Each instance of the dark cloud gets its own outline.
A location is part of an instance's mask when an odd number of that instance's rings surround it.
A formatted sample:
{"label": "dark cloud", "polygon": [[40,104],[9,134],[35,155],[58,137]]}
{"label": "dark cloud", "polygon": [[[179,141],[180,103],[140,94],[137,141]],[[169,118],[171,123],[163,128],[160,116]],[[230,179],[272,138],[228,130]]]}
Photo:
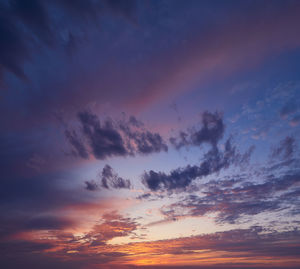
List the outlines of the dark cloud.
{"label": "dark cloud", "polygon": [[185,146],[191,145],[190,144],[191,142],[187,139],[189,139],[189,135],[185,132],[184,131],[180,131],[178,137],[172,137],[169,139],[171,144],[177,149],[179,149]]}
{"label": "dark cloud", "polygon": [[97,184],[95,181],[91,180],[92,181],[85,181],[85,189],[90,190],[88,191],[93,191],[98,189],[98,185]]}
{"label": "dark cloud", "polygon": [[151,132],[145,128],[143,123],[135,118],[136,117],[131,116],[128,121],[124,121],[119,123],[119,130],[123,133],[126,143],[129,152],[132,154],[136,153],[144,155],[155,153],[168,150],[168,148],[160,134]]}
{"label": "dark cloud", "polygon": [[77,115],[82,125],[82,131],[84,135],[88,141],[91,149],[95,157],[99,159],[104,159],[111,156],[124,156],[128,154],[127,150],[124,144],[124,140],[118,131],[113,125],[112,121],[108,120],[101,124],[97,116],[92,114],[88,112],[82,112]]}
{"label": "dark cloud", "polygon": [[225,127],[223,120],[223,115],[218,112],[213,113],[206,111],[201,114],[202,122],[201,129],[197,130],[195,127],[187,132],[180,131],[178,138],[171,137],[170,142],[178,149],[184,146],[193,145],[199,146],[204,143],[208,143],[214,147],[216,147],[219,141],[223,138]]}
{"label": "dark cloud", "polygon": [[[245,216],[252,216],[264,212],[273,212],[276,210],[281,210],[286,208],[286,202],[290,205],[298,205],[299,201],[297,199],[298,192],[293,189],[300,183],[300,176],[297,172],[296,174],[288,174],[280,178],[272,177],[262,184],[248,183],[238,180],[234,180],[232,185],[228,185],[228,181],[211,181],[203,185],[201,195],[189,195],[181,201],[174,203],[169,206],[162,209],[163,214],[169,219],[175,219],[182,216],[202,216],[209,213],[217,213],[216,222],[221,223],[235,223],[241,220]],[[237,184],[243,184],[240,186],[234,186]]]}
{"label": "dark cloud", "polygon": [[287,160],[293,158],[293,156],[296,150],[296,142],[294,138],[290,136],[288,136],[281,140],[278,147],[274,148],[273,149],[271,155],[272,159],[273,158],[284,160]]}
{"label": "dark cloud", "polygon": [[130,134],[130,137],[134,142],[137,146],[137,149],[139,153],[144,154],[149,154],[155,152],[157,153],[161,151],[167,151],[167,146],[165,145],[163,140],[161,136],[157,133],[152,133],[148,131],[144,132],[135,132]]}
{"label": "dark cloud", "polygon": [[125,179],[121,177],[115,172],[111,166],[107,165],[105,165],[102,170],[102,171],[99,175],[99,185],[95,180],[85,181],[85,189],[90,191],[94,191],[99,189],[101,187],[105,189],[130,189],[131,187],[131,183],[129,179]]}
{"label": "dark cloud", "polygon": [[253,149],[254,148],[250,148],[245,154],[240,154],[237,150],[232,144],[231,139],[228,139],[225,144],[224,150],[220,150],[217,146],[213,146],[211,150],[206,153],[200,165],[195,165],[193,166],[189,165],[183,168],[179,168],[171,171],[169,174],[162,172],[157,172],[153,171],[145,172],[142,178],[143,183],[150,189],[155,191],[160,190],[167,190],[182,189],[188,186],[193,180],[207,176],[214,173],[217,173],[223,169],[227,168],[231,165],[243,165],[248,162]]}
{"label": "dark cloud", "polygon": [[81,125],[82,140],[78,135],[76,131],[65,130],[65,134],[72,147],[72,151],[73,155],[82,157],[83,158],[88,158],[88,152],[85,140],[87,143],[95,158],[100,159],[104,159],[115,156],[133,156],[137,154],[148,155],[146,154],[156,153],[169,150],[160,134],[152,132],[144,128],[144,124],[132,116],[127,120],[122,121],[117,124],[110,119],[106,119],[105,121],[101,122],[97,116],[89,112],[85,111],[78,114],[78,118]]}
{"label": "dark cloud", "polygon": [[223,136],[225,128],[223,121],[223,116],[219,112],[211,113],[207,111],[205,111],[202,115],[202,128],[198,131],[194,132],[192,135],[192,140],[193,144],[197,145],[201,145],[203,143],[209,143],[213,146],[216,146],[218,142]]}
{"label": "dark cloud", "polygon": [[102,171],[101,178],[101,185],[103,188],[110,189],[108,188],[123,189],[121,188],[130,189],[131,187],[131,185],[130,180],[119,177],[118,174],[113,171],[112,167],[108,166],[110,165],[105,165],[105,166]]}
{"label": "dark cloud", "polygon": [[144,125],[144,123],[137,119],[135,118],[137,117],[131,116],[130,115],[129,119],[128,123],[130,123],[128,124],[138,128],[141,127],[145,126]]}
{"label": "dark cloud", "polygon": [[136,198],[140,200],[146,199],[151,197],[151,194],[150,193],[146,193],[141,195],[140,195]]}

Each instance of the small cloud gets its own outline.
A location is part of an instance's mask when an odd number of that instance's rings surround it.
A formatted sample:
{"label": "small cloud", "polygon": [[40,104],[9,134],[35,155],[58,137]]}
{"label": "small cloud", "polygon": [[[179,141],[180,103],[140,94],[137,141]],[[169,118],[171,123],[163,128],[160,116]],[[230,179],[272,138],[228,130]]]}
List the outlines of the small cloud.
{"label": "small cloud", "polygon": [[98,189],[98,187],[97,183],[93,180],[89,181],[85,181],[85,189],[90,191],[94,191]]}
{"label": "small cloud", "polygon": [[101,186],[106,189],[112,188],[117,189],[129,189],[131,188],[131,184],[130,180],[119,177],[117,173],[115,173],[111,166],[107,165],[106,164],[102,171],[101,178]]}
{"label": "small cloud", "polygon": [[290,136],[288,136],[281,140],[278,147],[273,148],[271,155],[271,158],[281,159],[284,160],[291,159],[296,149],[296,143],[294,138]]}
{"label": "small cloud", "polygon": [[194,145],[195,146],[199,146],[205,143],[211,144],[214,148],[222,138],[224,134],[225,126],[223,120],[223,115],[218,112],[213,113],[206,111],[201,114],[202,122],[200,130],[195,129],[187,131],[188,132],[181,131],[178,137],[170,137],[170,143],[178,149],[184,146]]}

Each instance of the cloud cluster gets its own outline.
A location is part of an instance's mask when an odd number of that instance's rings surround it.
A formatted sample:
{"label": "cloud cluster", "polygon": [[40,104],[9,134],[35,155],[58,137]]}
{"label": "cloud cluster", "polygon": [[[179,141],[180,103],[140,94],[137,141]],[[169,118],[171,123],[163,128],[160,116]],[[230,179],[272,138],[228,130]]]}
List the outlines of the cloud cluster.
{"label": "cloud cluster", "polygon": [[169,150],[160,134],[152,132],[144,128],[142,123],[138,121],[135,117],[131,116],[129,120],[116,123],[109,118],[102,122],[100,120],[97,116],[89,112],[86,111],[78,113],[78,119],[81,125],[81,135],[79,136],[75,130],[66,130],[65,134],[68,141],[72,147],[72,151],[73,155],[82,157],[83,158],[88,158],[88,153],[90,150],[95,158],[103,160],[109,157],[118,156],[133,156],[137,154],[145,155]]}
{"label": "cloud cluster", "polygon": [[168,174],[161,172],[156,172],[152,170],[143,174],[142,179],[145,186],[154,191],[162,190],[166,190],[171,191],[177,189],[183,189],[190,185],[193,180],[202,178],[227,168],[231,165],[244,165],[249,162],[249,159],[254,148],[252,147],[247,151],[243,154],[239,153],[235,146],[232,145],[231,139],[228,139],[225,144],[224,150],[219,149],[215,144],[214,139],[212,139],[213,143],[213,147],[204,155],[202,162],[198,165],[193,166],[189,165],[183,168],[178,168],[172,171]]}
{"label": "cloud cluster", "polygon": [[129,179],[125,179],[121,177],[115,172],[111,166],[106,164],[103,168],[102,171],[99,176],[99,183],[93,180],[89,181],[85,181],[85,189],[92,191],[98,190],[100,187],[104,189],[130,189],[131,187],[131,183]]}
{"label": "cloud cluster", "polygon": [[295,208],[299,206],[298,191],[297,187],[300,182],[300,174],[297,172],[291,173],[278,178],[273,175],[268,175],[266,181],[260,184],[256,183],[244,182],[244,180],[234,180],[229,184],[225,183],[221,180],[217,181],[211,181],[202,185],[201,194],[195,195],[190,195],[178,202],[162,208],[162,212],[167,219],[175,219],[184,216],[203,216],[210,213],[217,213],[216,222],[221,223],[236,223],[246,216],[253,216],[263,212],[273,212],[277,210],[282,210],[286,208],[286,204],[289,204],[291,212],[295,206]]}
{"label": "cloud cluster", "polygon": [[[0,263],[7,268],[15,268],[21,266],[21,264],[34,268],[38,266],[45,268],[81,268],[96,263],[102,264],[117,260],[122,257],[127,256],[127,254],[119,251],[108,244],[109,240],[118,237],[122,237],[132,235],[137,236],[136,231],[140,225],[133,219],[127,218],[119,214],[115,210],[102,215],[101,220],[90,229],[90,231],[81,236],[75,236],[70,233],[59,230],[48,230],[45,236],[41,235],[37,238],[23,239],[7,239],[1,240],[0,247]],[[48,226],[46,219],[37,219],[32,221],[27,228],[29,232],[37,226]],[[65,257],[70,257],[72,261],[66,262]],[[101,254],[96,252],[101,248]]]}
{"label": "cloud cluster", "polygon": [[208,111],[204,111],[201,116],[202,120],[202,124],[200,129],[192,129],[187,132],[181,131],[178,136],[179,137],[174,137],[170,138],[170,143],[178,149],[182,147],[191,145],[198,146],[202,145],[204,143],[209,143],[212,147],[216,147],[219,141],[223,138],[225,127],[223,120],[223,115],[219,112],[212,113]]}
{"label": "cloud cluster", "polygon": [[119,189],[124,188],[129,189],[131,186],[131,184],[129,180],[128,179],[124,179],[118,176],[109,165],[105,165],[105,166],[102,171],[101,180],[101,186],[104,188],[109,189],[109,187]]}
{"label": "cloud cluster", "polygon": [[232,137],[228,138],[225,143],[223,150],[218,144],[224,135],[225,127],[222,114],[218,112],[213,113],[206,111],[202,113],[202,122],[201,129],[193,128],[187,132],[180,131],[178,138],[169,138],[171,143],[177,150],[184,146],[199,146],[205,143],[210,145],[210,150],[204,154],[204,157],[199,165],[188,165],[183,168],[178,168],[173,170],[168,174],[161,172],[156,172],[152,170],[143,174],[142,178],[143,184],[153,191],[164,190],[171,191],[177,189],[184,189],[191,184],[193,180],[202,178],[228,168],[232,165],[237,166],[244,166],[249,163],[251,155],[254,150],[253,146],[251,147],[245,152],[242,155],[232,143]]}
{"label": "cloud cluster", "polygon": [[127,236],[133,233],[139,226],[136,221],[129,218],[125,218],[116,212],[112,212],[102,215],[102,221],[100,224],[96,224],[90,232],[85,235],[82,239],[86,241],[90,246],[97,246],[106,244],[110,240],[116,237],[120,237]]}

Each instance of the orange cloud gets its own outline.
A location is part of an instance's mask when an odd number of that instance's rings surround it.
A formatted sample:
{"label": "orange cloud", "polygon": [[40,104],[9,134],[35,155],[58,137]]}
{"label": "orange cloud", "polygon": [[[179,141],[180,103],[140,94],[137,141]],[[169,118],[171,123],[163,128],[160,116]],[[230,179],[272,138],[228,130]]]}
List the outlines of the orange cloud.
{"label": "orange cloud", "polygon": [[[134,266],[153,266],[153,268],[159,268],[159,266],[197,266],[197,268],[206,268],[220,266],[226,266],[232,268],[246,268],[252,266],[256,268],[269,267],[273,268],[280,267],[292,268],[298,265],[300,261],[298,253],[300,249],[300,234],[298,231],[282,232],[273,232],[265,233],[258,227],[254,227],[247,229],[239,229],[211,234],[157,241],[112,245],[105,243],[111,238],[115,236],[123,236],[134,231],[137,227],[135,222],[127,218],[125,218],[114,212],[104,216],[105,221],[101,224],[95,226],[87,235],[80,237],[76,237],[66,233],[54,233],[50,236],[39,239],[31,240],[36,244],[48,244],[49,248],[41,251],[41,253],[48,253],[53,259],[79,261],[86,265],[81,268],[120,268],[127,265],[131,268]],[[97,240],[103,244],[92,244]]]}

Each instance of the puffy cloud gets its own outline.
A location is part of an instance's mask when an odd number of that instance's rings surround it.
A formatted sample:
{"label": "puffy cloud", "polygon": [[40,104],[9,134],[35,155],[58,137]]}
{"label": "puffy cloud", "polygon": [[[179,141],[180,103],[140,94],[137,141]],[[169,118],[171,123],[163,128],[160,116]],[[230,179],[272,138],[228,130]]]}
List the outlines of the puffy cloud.
{"label": "puffy cloud", "polygon": [[102,171],[101,178],[101,185],[103,188],[110,189],[108,188],[123,189],[121,188],[129,189],[131,186],[130,180],[126,179],[122,179],[124,178],[118,176],[113,170],[111,166],[107,165],[105,165]]}
{"label": "puffy cloud", "polygon": [[[131,183],[129,179],[125,179],[121,177],[115,172],[111,166],[106,164],[103,168],[101,174],[100,172],[99,177],[97,181],[93,180],[85,181],[85,189],[91,191],[99,190],[102,186],[103,189],[130,189],[131,187]],[[99,179],[99,183],[97,182]]]}
{"label": "puffy cloud", "polygon": [[92,180],[90,181],[85,181],[85,186],[86,184],[85,189],[86,189],[90,191],[93,191],[98,189],[98,186],[96,182]]}
{"label": "puffy cloud", "polygon": [[[190,185],[192,181],[198,178],[201,178],[220,171],[227,168],[231,165],[243,165],[248,162],[252,152],[253,148],[251,147],[248,151],[241,155],[237,150],[232,144],[231,139],[228,139],[225,144],[224,150],[220,150],[213,142],[214,147],[205,154],[203,159],[200,165],[195,165],[193,166],[189,165],[183,168],[180,168],[173,170],[168,174],[161,172],[156,172],[152,170],[143,174],[142,179],[143,183],[150,189],[155,191],[160,190],[166,190],[171,191],[177,189],[183,189]],[[211,141],[215,141],[213,138]]]}
{"label": "puffy cloud", "polygon": [[81,139],[75,130],[66,130],[65,133],[66,137],[72,148],[73,155],[82,157],[83,158],[88,158],[88,147],[96,159],[104,159],[115,156],[133,156],[137,154],[148,155],[146,154],[156,153],[169,150],[160,134],[152,132],[144,128],[142,123],[132,116],[128,119],[115,124],[110,118],[102,122],[100,120],[97,116],[87,111],[78,113],[78,118],[81,125]]}
{"label": "puffy cloud", "polygon": [[202,119],[202,127],[198,130],[194,128],[186,132],[181,131],[177,138],[172,137],[170,140],[171,144],[172,144],[178,149],[184,146],[193,145],[199,146],[204,143],[208,143],[214,147],[216,147],[218,142],[223,138],[225,127],[223,120],[223,115],[219,112],[212,113],[207,111],[203,112],[201,117]]}
{"label": "puffy cloud", "polygon": [[88,141],[89,144],[95,157],[99,159],[104,159],[110,156],[124,156],[128,154],[128,153],[125,147],[124,142],[122,137],[111,121],[106,120],[102,125],[96,115],[94,115],[88,112],[82,112],[77,115],[82,125],[82,130],[83,134]]}

